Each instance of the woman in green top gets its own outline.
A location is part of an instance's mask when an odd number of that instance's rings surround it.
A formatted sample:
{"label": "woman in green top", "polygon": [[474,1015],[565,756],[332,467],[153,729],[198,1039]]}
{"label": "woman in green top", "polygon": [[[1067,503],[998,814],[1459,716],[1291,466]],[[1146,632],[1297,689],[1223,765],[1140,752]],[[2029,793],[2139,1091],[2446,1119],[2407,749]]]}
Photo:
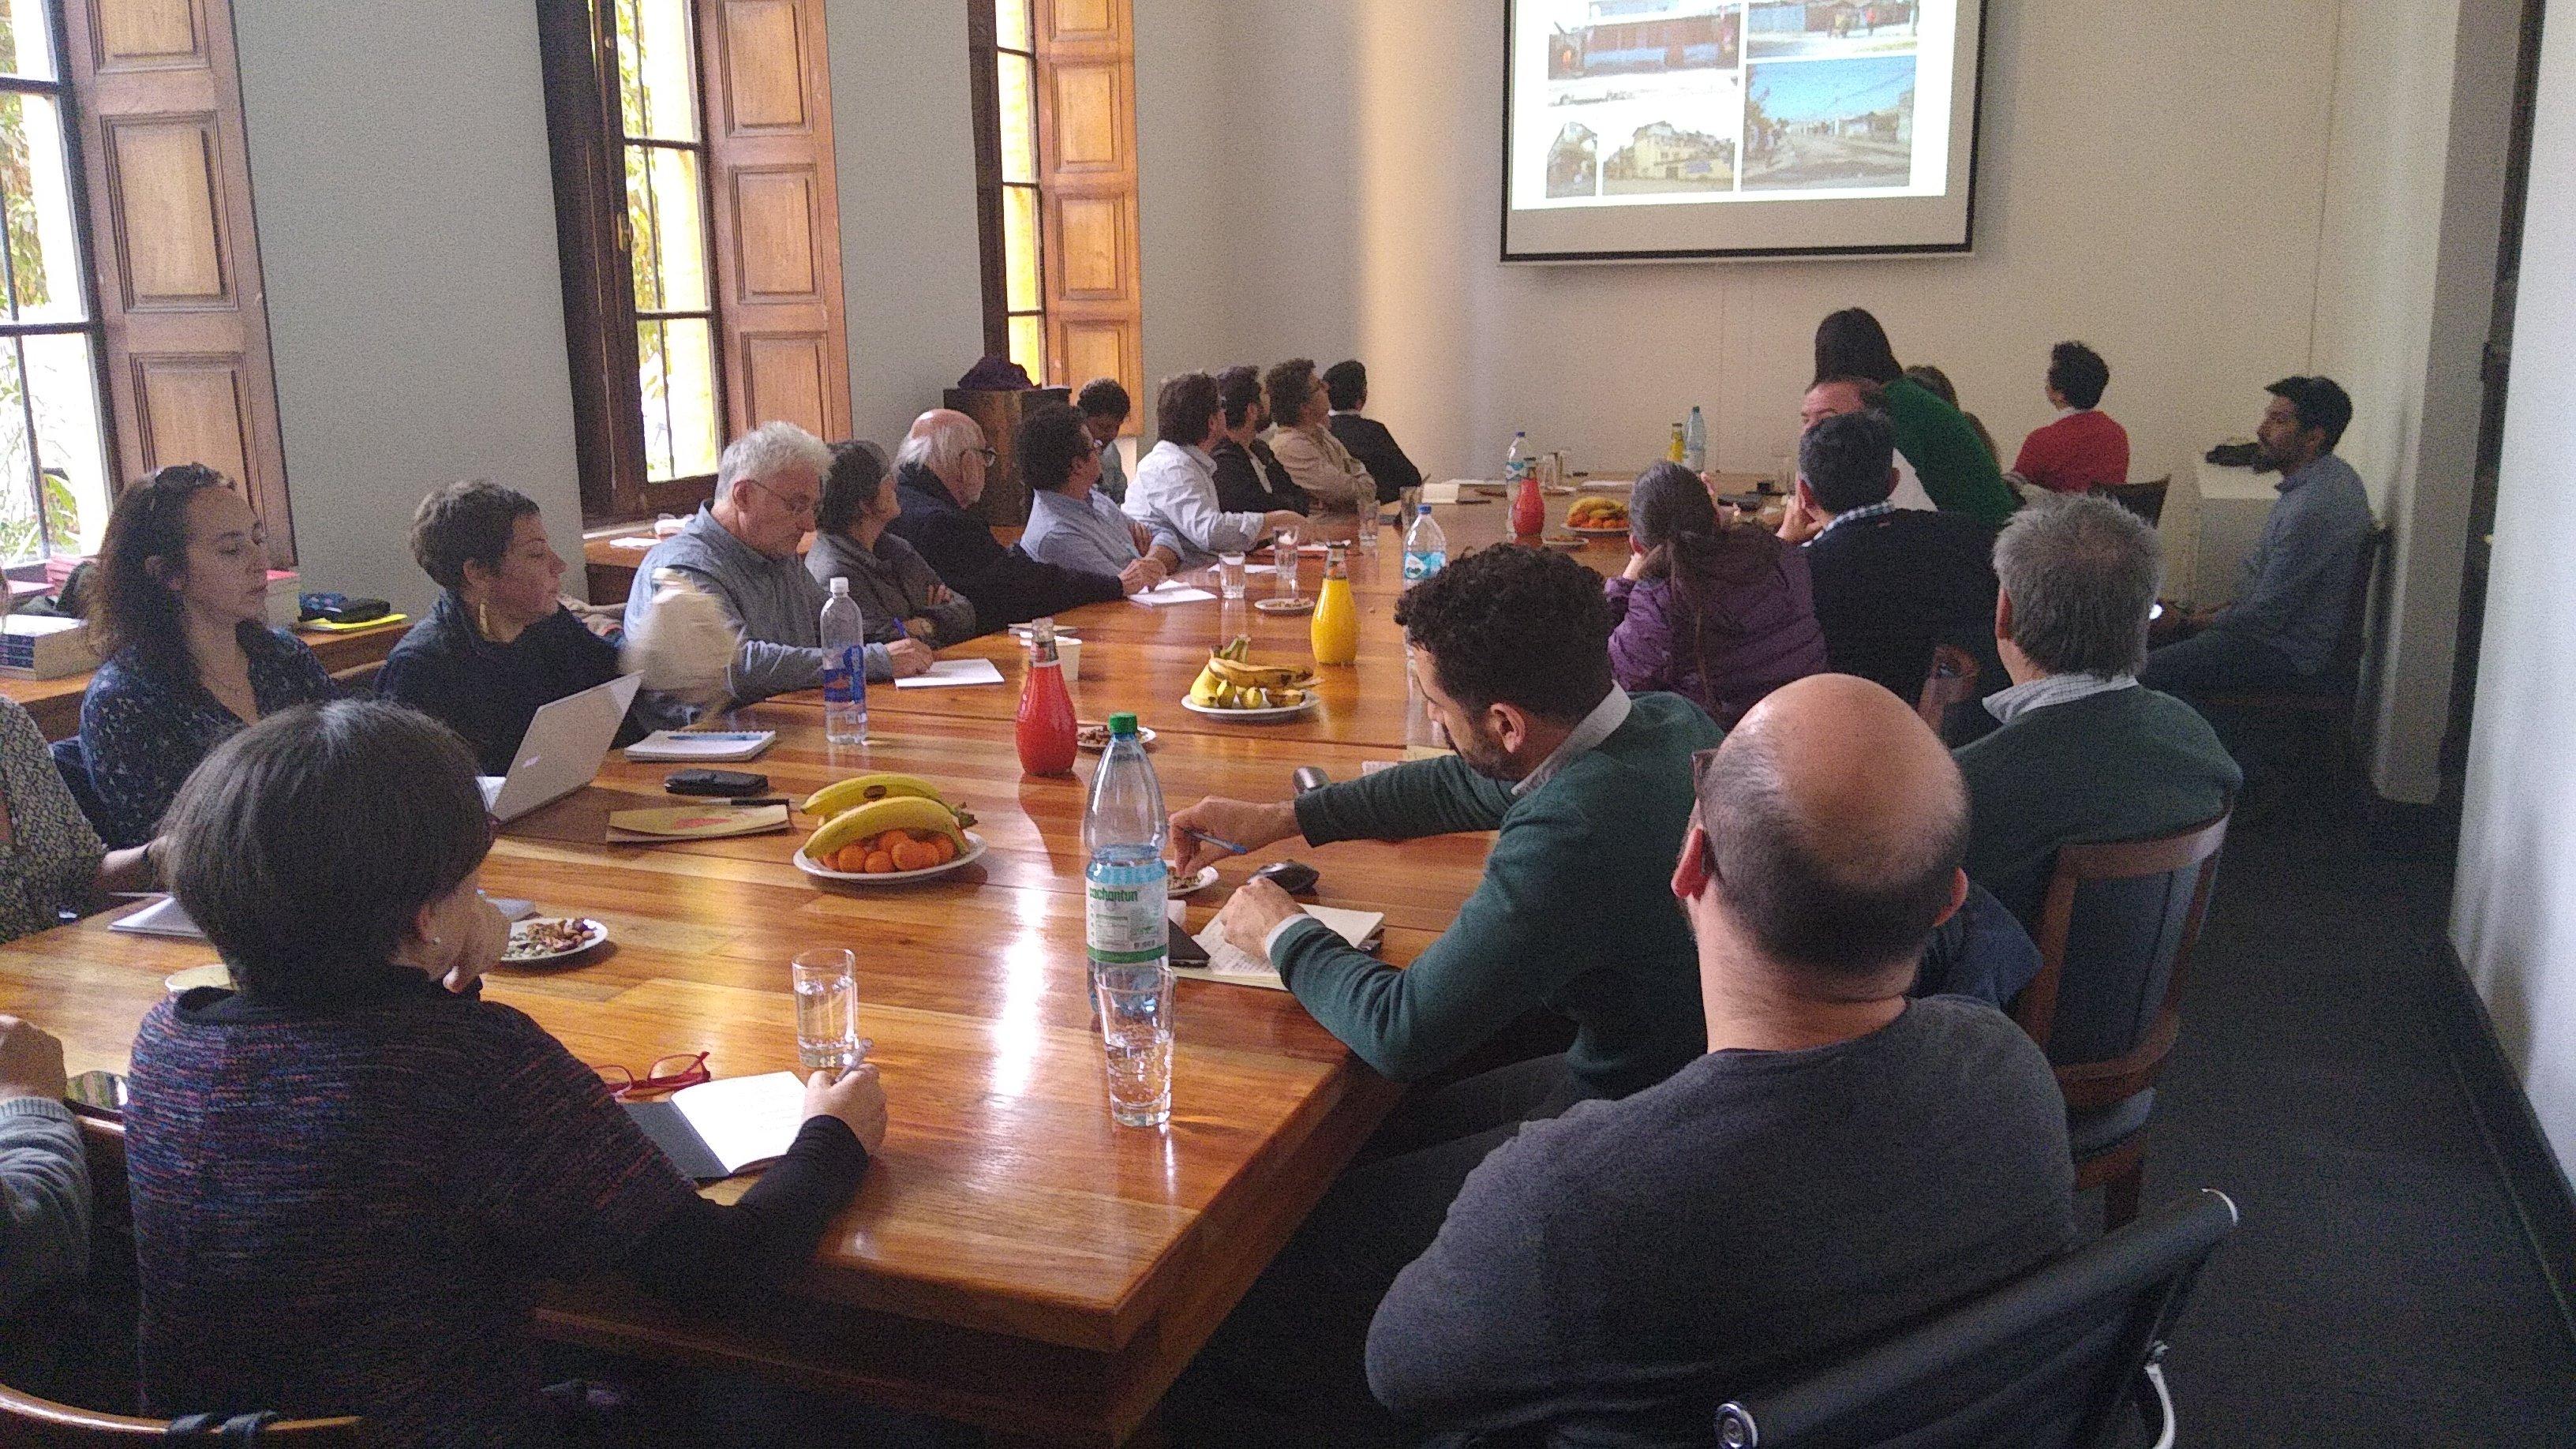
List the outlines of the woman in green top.
{"label": "woman in green top", "polygon": [[1815,340],[1816,382],[1857,377],[1878,383],[1884,391],[1885,408],[1895,428],[1897,449],[1913,466],[1927,494],[1940,510],[1966,513],[1998,526],[2018,508],[2018,501],[2003,480],[1998,461],[1962,413],[1904,374],[1881,323],[1867,310],[1853,308],[1831,314],[1819,325]]}

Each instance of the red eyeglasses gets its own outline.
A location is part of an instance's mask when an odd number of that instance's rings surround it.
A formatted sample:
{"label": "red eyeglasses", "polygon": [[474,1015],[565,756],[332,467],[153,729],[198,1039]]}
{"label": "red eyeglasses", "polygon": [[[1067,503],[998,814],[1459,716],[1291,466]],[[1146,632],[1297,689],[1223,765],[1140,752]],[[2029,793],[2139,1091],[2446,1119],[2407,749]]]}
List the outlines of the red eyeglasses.
{"label": "red eyeglasses", "polygon": [[653,1061],[645,1075],[638,1077],[629,1068],[613,1064],[594,1068],[610,1086],[612,1097],[622,1101],[634,1094],[674,1090],[711,1081],[712,1075],[706,1064],[709,1052],[702,1051],[692,1055],[683,1054],[663,1057]]}

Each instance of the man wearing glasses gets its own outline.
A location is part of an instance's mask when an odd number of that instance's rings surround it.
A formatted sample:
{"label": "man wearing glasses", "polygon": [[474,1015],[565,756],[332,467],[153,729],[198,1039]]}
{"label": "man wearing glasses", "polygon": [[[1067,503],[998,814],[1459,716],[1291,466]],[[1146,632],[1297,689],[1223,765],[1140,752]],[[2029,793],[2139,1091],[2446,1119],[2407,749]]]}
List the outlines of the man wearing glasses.
{"label": "man wearing glasses", "polygon": [[[804,567],[799,546],[812,526],[831,452],[822,441],[792,423],[770,422],[733,441],[720,457],[714,497],[679,533],[658,543],[644,558],[626,608],[625,628],[635,634],[651,610],[658,570],[671,568],[720,601],[739,638],[728,673],[728,689],[736,705],[822,685],[825,670],[818,625],[828,590]],[[867,676],[876,681],[924,673],[934,659],[930,648],[914,638],[865,646]]]}
{"label": "man wearing glasses", "polygon": [[957,410],[933,409],[917,418],[896,457],[896,479],[903,510],[888,530],[911,544],[949,587],[972,602],[978,627],[990,630],[1121,597],[1159,581],[1160,569],[1139,568],[1127,575],[1088,571],[1040,561],[1024,548],[1001,545],[983,519],[970,512],[982,498],[996,454],[974,420]]}

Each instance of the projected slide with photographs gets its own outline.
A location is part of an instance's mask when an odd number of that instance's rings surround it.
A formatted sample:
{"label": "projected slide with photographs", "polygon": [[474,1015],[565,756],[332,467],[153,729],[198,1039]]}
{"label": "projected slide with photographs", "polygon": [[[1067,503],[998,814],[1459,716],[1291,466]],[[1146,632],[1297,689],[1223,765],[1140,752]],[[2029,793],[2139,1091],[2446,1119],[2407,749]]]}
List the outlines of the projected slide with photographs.
{"label": "projected slide with photographs", "polygon": [[1506,260],[1561,261],[1965,251],[1969,241],[1982,0],[1516,0],[1511,4],[1503,251]]}

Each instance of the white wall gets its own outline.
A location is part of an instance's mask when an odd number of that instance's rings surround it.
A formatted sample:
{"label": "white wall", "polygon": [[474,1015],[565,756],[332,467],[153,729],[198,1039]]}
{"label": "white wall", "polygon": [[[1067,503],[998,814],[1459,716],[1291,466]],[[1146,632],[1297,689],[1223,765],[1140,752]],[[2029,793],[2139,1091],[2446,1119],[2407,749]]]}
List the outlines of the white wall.
{"label": "white wall", "polygon": [[2515,328],[2516,345],[2470,751],[2453,924],[2453,940],[2485,1000],[2563,1167],[2576,1163],[2576,731],[2576,560],[2564,543],[2576,526],[2576,502],[2565,483],[2566,461],[2576,452],[2576,351],[2565,344],[2576,331],[2576,26],[2552,25],[2545,39]]}
{"label": "white wall", "polygon": [[[534,10],[523,0],[464,0],[352,7],[329,0],[263,0],[234,7],[247,141],[300,571],[307,586],[379,595],[416,610],[436,593],[407,552],[408,519],[426,491],[459,478],[492,477],[538,500],[557,549],[578,561],[580,506],[558,253]],[[577,563],[566,585],[582,587]]]}
{"label": "white wall", "polygon": [[926,0],[826,0],[854,431],[893,450],[919,412],[932,406],[982,355],[982,309],[965,6]]}

